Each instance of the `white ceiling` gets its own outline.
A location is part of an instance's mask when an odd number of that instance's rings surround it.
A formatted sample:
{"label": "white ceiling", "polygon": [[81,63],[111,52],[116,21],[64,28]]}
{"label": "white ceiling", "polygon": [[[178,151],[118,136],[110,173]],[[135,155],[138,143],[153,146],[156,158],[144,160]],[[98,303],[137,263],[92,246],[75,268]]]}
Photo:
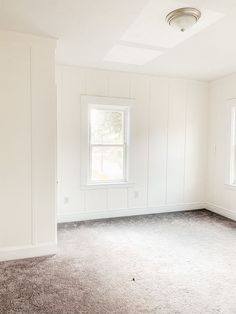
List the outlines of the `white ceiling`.
{"label": "white ceiling", "polygon": [[[184,77],[208,80],[214,79],[236,71],[236,0],[92,0],[0,0],[0,29],[5,29],[59,38],[57,53],[57,59],[58,63],[102,68],[116,70]],[[188,33],[181,34],[169,27],[165,22],[165,16],[171,10],[184,6],[194,6],[203,12],[202,20]],[[139,57],[138,47],[143,49],[139,52],[149,50],[149,54],[157,57],[149,62],[137,65],[122,62],[122,58],[116,62],[110,56],[115,46],[124,51],[132,51],[132,49],[122,49],[122,46],[133,47]]]}

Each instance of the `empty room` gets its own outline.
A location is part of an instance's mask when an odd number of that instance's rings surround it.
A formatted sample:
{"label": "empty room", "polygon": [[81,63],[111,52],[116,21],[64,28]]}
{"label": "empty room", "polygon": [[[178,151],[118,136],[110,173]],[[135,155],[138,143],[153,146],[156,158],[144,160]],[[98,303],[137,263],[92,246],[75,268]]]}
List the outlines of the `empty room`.
{"label": "empty room", "polygon": [[0,314],[236,314],[236,21],[236,0],[0,0],[0,279]]}

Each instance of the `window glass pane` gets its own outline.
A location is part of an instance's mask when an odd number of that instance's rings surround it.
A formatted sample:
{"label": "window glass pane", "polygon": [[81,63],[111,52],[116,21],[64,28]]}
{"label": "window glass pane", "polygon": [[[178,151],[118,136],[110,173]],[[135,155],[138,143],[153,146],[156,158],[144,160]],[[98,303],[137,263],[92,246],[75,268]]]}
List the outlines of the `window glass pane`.
{"label": "window glass pane", "polygon": [[124,147],[91,147],[91,181],[115,181],[124,180],[123,164],[124,152]]}
{"label": "window glass pane", "polygon": [[230,166],[232,166],[233,174],[233,179],[232,177],[233,182],[231,183],[236,184],[236,145],[234,145],[233,161],[233,165]]}
{"label": "window glass pane", "polygon": [[123,132],[124,126],[123,128],[124,112],[122,111],[114,111],[106,110],[92,109],[90,112],[90,128],[91,144],[123,144]]}
{"label": "window glass pane", "polygon": [[231,164],[231,183],[234,184],[236,183],[236,107],[233,107],[232,110],[232,121],[231,119],[233,134],[233,139],[232,143],[233,147],[233,160],[231,162],[234,164]]}

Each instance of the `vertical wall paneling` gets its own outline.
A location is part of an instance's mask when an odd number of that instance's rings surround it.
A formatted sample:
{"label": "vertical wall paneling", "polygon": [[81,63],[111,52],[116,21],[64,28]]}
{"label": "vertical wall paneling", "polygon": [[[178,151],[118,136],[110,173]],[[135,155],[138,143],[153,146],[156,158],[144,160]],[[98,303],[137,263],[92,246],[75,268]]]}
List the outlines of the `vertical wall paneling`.
{"label": "vertical wall paneling", "polygon": [[109,189],[108,192],[108,209],[111,210],[122,209],[126,209],[127,207],[127,189],[125,188],[119,188],[115,189]]}
{"label": "vertical wall paneling", "polygon": [[89,69],[85,71],[85,80],[86,92],[88,95],[103,96],[108,96],[108,72],[106,71],[98,71],[90,69]]}
{"label": "vertical wall paneling", "polygon": [[[207,121],[208,115],[205,111],[205,106],[208,96],[208,87],[205,83],[199,82],[193,82],[187,84],[187,109],[186,132],[185,161],[185,169],[184,200],[185,202],[194,201],[196,202],[202,199],[202,202],[205,198],[206,182],[205,174],[207,170],[206,160],[203,156],[207,155]],[[201,150],[198,148],[201,147]]]}
{"label": "vertical wall paneling", "polygon": [[167,197],[166,199],[167,203],[179,203],[183,202],[184,173],[185,143],[186,119],[186,81],[182,80],[174,80],[174,79],[170,81],[169,117],[168,128],[168,150],[167,163],[168,161],[167,170]]}
{"label": "vertical wall paneling", "polygon": [[122,73],[110,72],[108,74],[108,96],[111,97],[116,97],[129,98],[130,96],[130,75],[126,73]]}
{"label": "vertical wall paneling", "polygon": [[135,99],[135,104],[131,111],[131,133],[130,162],[130,180],[135,183],[135,187],[129,188],[128,195],[128,204],[129,208],[145,208],[147,205],[147,185],[148,163],[148,127],[149,105],[149,82],[148,77],[144,76],[133,75],[131,78],[131,97]]}
{"label": "vertical wall paneling", "polygon": [[236,74],[233,74],[217,80],[210,83],[210,96],[209,117],[208,160],[208,176],[207,199],[210,209],[228,217],[236,220],[236,210],[235,206],[236,198],[236,191],[234,186],[229,186],[229,149],[228,144],[231,136],[230,132],[229,123],[230,119],[229,100],[236,98],[235,86],[236,82]]}
{"label": "vertical wall paneling", "polygon": [[55,49],[56,41],[52,39],[6,31],[0,31],[0,123],[1,127],[0,140],[1,149],[0,160],[0,197],[1,201],[0,212],[0,260],[15,259],[40,255],[54,254],[56,250],[56,142],[57,107],[55,79]]}
{"label": "vertical wall paneling", "polygon": [[0,197],[1,201],[0,238],[0,247],[5,247],[26,245],[31,243],[32,226],[31,223],[31,119],[30,96],[30,50],[28,46],[15,47],[13,49],[7,45],[4,46],[0,44],[0,124],[1,126],[0,139],[1,152],[0,157]]}
{"label": "vertical wall paneling", "polygon": [[85,209],[86,211],[107,210],[107,190],[105,189],[98,189],[96,190],[90,190],[86,191],[85,196]]}
{"label": "vertical wall paneling", "polygon": [[[57,152],[61,155],[62,163],[61,167],[62,175],[60,185],[61,196],[59,217],[60,221],[67,221],[92,217],[96,218],[96,212],[103,212],[102,217],[117,215],[133,213],[140,210],[144,213],[150,209],[155,213],[155,208],[166,206],[176,206],[181,209],[182,203],[193,204],[204,201],[203,188],[198,186],[205,180],[205,165],[206,161],[205,148],[205,119],[207,112],[207,101],[206,97],[207,83],[160,77],[91,69],[83,69],[76,67],[59,66],[62,78],[61,93],[57,93],[61,99],[61,114],[59,147],[64,147]],[[80,187],[80,177],[79,173],[81,149],[79,110],[80,98],[81,94],[115,97],[128,97],[135,98],[135,103],[131,110],[130,149],[130,180],[134,184],[128,188],[112,188],[87,190]],[[195,163],[198,171],[193,171]]]}
{"label": "vertical wall paneling", "polygon": [[[80,161],[81,149],[80,144],[81,128],[80,124],[81,118],[80,94],[85,94],[85,72],[75,67],[61,67],[61,82],[62,86],[61,101],[61,130],[60,134],[61,138],[61,148],[59,153],[61,160],[61,180],[60,184],[62,191],[60,198],[59,212],[64,212],[77,209],[82,210],[84,209],[84,191],[81,191],[80,186],[80,172],[81,168]],[[68,106],[70,106],[70,110],[68,110]]]}
{"label": "vertical wall paneling", "polygon": [[63,171],[63,141],[62,137],[63,137],[62,115],[62,93],[63,89],[62,84],[62,67],[56,67],[56,74],[57,96],[57,215],[59,215],[62,210],[63,200],[63,191],[62,182],[63,175],[62,177]]}
{"label": "vertical wall paneling", "polygon": [[31,50],[32,51],[31,58],[32,62],[31,67],[32,119],[32,150],[33,160],[32,169],[33,191],[33,205],[35,209],[36,235],[36,239],[38,243],[54,242],[56,233],[55,214],[56,208],[56,149],[57,107],[56,94],[54,57],[55,51],[50,47],[41,45],[39,46],[33,46]]}
{"label": "vertical wall paneling", "polygon": [[166,196],[166,172],[167,162],[168,128],[169,97],[169,83],[168,79],[162,78],[152,78],[150,82],[150,103],[149,126],[149,174],[148,205],[151,207],[156,207],[154,206],[165,204]]}

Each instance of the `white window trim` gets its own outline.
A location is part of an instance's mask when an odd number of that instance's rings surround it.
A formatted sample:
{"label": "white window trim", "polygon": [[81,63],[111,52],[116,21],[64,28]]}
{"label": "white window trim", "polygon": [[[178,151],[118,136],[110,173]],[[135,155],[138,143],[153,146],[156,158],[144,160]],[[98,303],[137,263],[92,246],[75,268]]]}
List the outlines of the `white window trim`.
{"label": "white window trim", "polygon": [[234,145],[235,141],[235,137],[236,119],[236,98],[232,98],[227,100],[228,106],[228,117],[226,122],[228,127],[227,128],[228,132],[226,133],[230,136],[228,136],[228,157],[229,155],[226,174],[226,178],[225,187],[232,190],[236,190],[236,183],[234,179],[235,173],[235,166],[236,168],[235,161],[235,157],[234,159],[235,151]]}
{"label": "white window trim", "polygon": [[[81,98],[81,189],[88,189],[125,187],[130,187],[134,184],[129,181],[129,171],[130,149],[130,111],[134,102],[134,99],[126,98],[115,98],[98,96],[94,96],[82,95]],[[124,116],[126,120],[124,124],[125,128],[125,134],[124,134],[126,141],[125,146],[126,150],[125,155],[125,181],[98,182],[90,182],[90,153],[89,124],[89,111],[91,107],[94,108],[98,107],[100,109],[109,110],[113,110],[118,109],[123,110],[125,114]]]}

